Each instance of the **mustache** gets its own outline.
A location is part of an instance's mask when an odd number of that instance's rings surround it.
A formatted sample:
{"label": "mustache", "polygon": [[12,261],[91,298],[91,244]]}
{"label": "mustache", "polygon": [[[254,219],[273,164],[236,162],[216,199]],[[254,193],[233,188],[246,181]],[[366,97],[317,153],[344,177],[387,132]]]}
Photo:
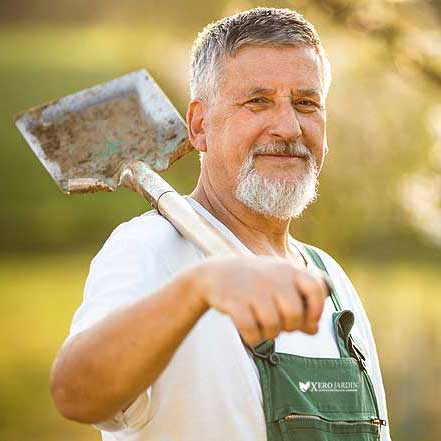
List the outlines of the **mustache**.
{"label": "mustache", "polygon": [[306,159],[315,163],[315,160],[309,149],[305,145],[300,142],[294,142],[290,143],[282,142],[277,143],[267,144],[255,144],[251,149],[250,153],[254,156],[260,154],[281,154],[285,155],[301,157]]}
{"label": "mustache", "polygon": [[305,145],[298,141],[293,142],[275,142],[268,144],[255,144],[251,146],[247,156],[240,169],[239,176],[239,181],[241,181],[247,177],[251,173],[256,173],[254,167],[256,155],[261,154],[281,154],[302,157],[306,162],[307,172],[316,176],[318,176],[318,168],[316,160],[309,149]]}

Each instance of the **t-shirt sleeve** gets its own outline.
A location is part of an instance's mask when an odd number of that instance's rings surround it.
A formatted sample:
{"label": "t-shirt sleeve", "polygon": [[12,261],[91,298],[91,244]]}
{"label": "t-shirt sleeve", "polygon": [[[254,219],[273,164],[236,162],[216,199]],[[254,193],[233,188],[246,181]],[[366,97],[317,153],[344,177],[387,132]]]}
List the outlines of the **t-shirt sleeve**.
{"label": "t-shirt sleeve", "polygon": [[[167,263],[161,260],[161,256],[152,250],[147,241],[139,234],[139,228],[133,228],[133,225],[122,224],[111,235],[91,263],[89,272],[85,285],[82,303],[76,312],[72,321],[68,339],[87,329],[119,308],[137,300],[155,290],[164,282],[168,275]],[[141,394],[136,401],[132,403],[128,409],[115,415],[108,420],[93,425],[101,430],[110,431],[115,431],[138,428],[147,423],[150,389]]]}
{"label": "t-shirt sleeve", "polygon": [[342,268],[332,257],[320,250],[320,253],[333,281],[336,285],[338,292],[346,293],[344,306],[353,310],[360,325],[358,328],[363,335],[363,340],[366,344],[366,349],[368,353],[368,371],[373,383],[379,408],[380,417],[387,421],[387,426],[381,428],[381,441],[391,441],[389,421],[387,413],[386,399],[380,366],[375,341],[370,323],[363,305],[357,292],[350,280]]}
{"label": "t-shirt sleeve", "polygon": [[84,290],[82,303],[75,313],[71,324],[69,338],[88,328],[118,308],[137,300],[155,290],[166,281],[170,274],[167,263],[156,250],[157,247],[151,247],[147,240],[141,235],[137,234],[139,227],[122,223],[111,235],[91,263]]}
{"label": "t-shirt sleeve", "polygon": [[104,421],[92,425],[96,428],[102,431],[109,432],[119,432],[124,431],[133,433],[142,429],[149,421],[150,388],[140,395],[138,397],[125,411],[120,411],[112,417]]}

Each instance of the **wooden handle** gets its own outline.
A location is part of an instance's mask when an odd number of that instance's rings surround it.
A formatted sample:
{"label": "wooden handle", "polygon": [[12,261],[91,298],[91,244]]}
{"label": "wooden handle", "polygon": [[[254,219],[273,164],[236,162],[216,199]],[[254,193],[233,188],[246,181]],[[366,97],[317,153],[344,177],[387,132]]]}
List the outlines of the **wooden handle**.
{"label": "wooden handle", "polygon": [[[141,161],[133,161],[123,167],[119,183],[137,192],[145,198],[187,239],[197,246],[206,256],[237,255],[243,254],[232,243],[192,208],[186,200],[179,194],[160,176]],[[333,289],[332,281],[326,273],[313,266],[307,269],[311,274],[324,280],[328,288],[328,296]]]}
{"label": "wooden handle", "polygon": [[183,236],[194,244],[207,256],[220,255],[236,255],[241,254],[237,248],[204,218],[195,211],[183,197],[179,194],[160,176],[141,161],[133,161],[123,166],[121,173],[120,184],[137,192],[149,201],[159,212],[163,216],[170,221],[173,225]]}

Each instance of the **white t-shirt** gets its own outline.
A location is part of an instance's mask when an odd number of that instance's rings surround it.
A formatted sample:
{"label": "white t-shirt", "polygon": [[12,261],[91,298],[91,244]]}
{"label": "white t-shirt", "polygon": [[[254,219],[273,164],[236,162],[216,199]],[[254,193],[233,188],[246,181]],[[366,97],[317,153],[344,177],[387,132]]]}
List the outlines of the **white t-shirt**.
{"label": "white t-shirt", "polygon": [[[111,419],[95,426],[102,430],[102,441],[266,441],[266,431],[258,371],[250,355],[243,345],[234,324],[228,316],[211,309],[204,314],[184,340],[157,381],[124,412],[120,412]],[[152,210],[118,226],[92,261],[84,292],[84,299],[73,319],[69,338],[87,328],[119,307],[153,292],[169,281],[179,272],[204,259],[203,253],[179,234],[169,222]],[[336,287],[343,307],[353,311],[356,320],[351,334],[367,355],[367,368],[374,386],[382,419],[387,420],[385,397],[376,349],[370,325],[358,295],[340,266],[328,254],[318,250]],[[276,338],[276,351],[312,357],[340,357],[332,326],[332,313],[336,310],[328,297],[316,335],[309,335],[299,331],[283,333]],[[247,254],[251,253],[229,230],[194,200],[187,198],[188,203]],[[381,441],[390,441],[389,426],[382,428]],[[308,265],[314,265],[308,255],[304,255]],[[292,245],[297,242],[291,237]]]}

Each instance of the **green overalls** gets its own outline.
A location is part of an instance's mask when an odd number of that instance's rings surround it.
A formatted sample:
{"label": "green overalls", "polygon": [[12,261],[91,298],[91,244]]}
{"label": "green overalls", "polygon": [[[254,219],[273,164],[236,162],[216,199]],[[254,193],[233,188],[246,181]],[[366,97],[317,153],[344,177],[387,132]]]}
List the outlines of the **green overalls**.
{"label": "green overalls", "polygon": [[[313,358],[274,352],[274,341],[264,341],[251,350],[259,372],[262,391],[268,441],[371,441],[380,439],[380,428],[387,423],[380,418],[374,389],[366,369],[365,358],[362,352],[355,344],[350,332],[354,322],[354,314],[349,310],[342,310],[337,293],[334,288],[330,294],[336,310],[333,314],[333,326],[341,358]],[[321,270],[326,271],[324,264],[314,249],[304,246],[305,250]]]}

